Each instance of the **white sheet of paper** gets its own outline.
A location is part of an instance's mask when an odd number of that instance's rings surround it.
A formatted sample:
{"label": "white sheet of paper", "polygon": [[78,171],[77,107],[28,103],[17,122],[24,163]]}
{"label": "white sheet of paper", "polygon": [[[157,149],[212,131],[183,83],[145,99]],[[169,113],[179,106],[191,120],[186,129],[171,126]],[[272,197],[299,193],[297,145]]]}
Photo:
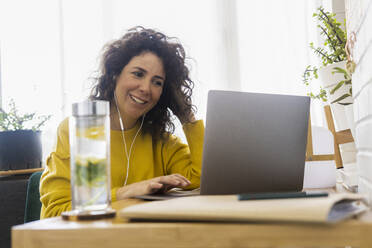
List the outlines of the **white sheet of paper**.
{"label": "white sheet of paper", "polygon": [[[305,165],[304,182],[304,188],[310,189],[315,188],[326,188],[335,186],[336,182],[336,169],[335,160],[329,161],[306,161]],[[332,133],[326,128],[317,126],[312,126],[312,137],[313,151],[314,155],[334,154],[334,142]]]}
{"label": "white sheet of paper", "polygon": [[323,127],[316,126],[312,126],[312,133],[313,153],[314,155],[329,154],[334,154],[333,136],[332,134],[327,128]]}
{"label": "white sheet of paper", "polygon": [[331,160],[333,161],[307,161],[305,164],[304,182],[304,186],[302,186],[306,189],[316,188],[323,188],[334,187],[336,183],[336,168],[335,161]]}

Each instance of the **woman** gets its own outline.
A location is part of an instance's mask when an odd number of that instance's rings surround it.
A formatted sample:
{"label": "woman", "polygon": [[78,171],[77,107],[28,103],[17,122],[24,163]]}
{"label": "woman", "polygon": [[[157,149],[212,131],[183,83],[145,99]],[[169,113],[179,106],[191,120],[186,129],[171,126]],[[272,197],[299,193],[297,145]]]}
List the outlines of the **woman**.
{"label": "woman", "polygon": [[[111,193],[112,201],[167,190],[174,187],[180,187],[190,189],[199,187],[200,181],[202,148],[204,132],[204,126],[202,120],[196,121],[194,115],[194,108],[191,101],[193,82],[189,77],[189,71],[185,64],[185,54],[183,46],[161,33],[153,30],[138,27],[131,29],[121,38],[107,45],[104,49],[99,76],[90,98],[94,100],[106,100],[110,102],[111,144]],[[56,147],[47,160],[47,165],[41,179],[40,191],[42,205],[41,218],[56,216],[71,209],[70,176],[70,161],[68,131],[68,122],[66,118],[58,127],[58,138]],[[172,135],[174,127],[170,110],[179,119],[182,124],[189,146],[182,143],[179,138]]]}

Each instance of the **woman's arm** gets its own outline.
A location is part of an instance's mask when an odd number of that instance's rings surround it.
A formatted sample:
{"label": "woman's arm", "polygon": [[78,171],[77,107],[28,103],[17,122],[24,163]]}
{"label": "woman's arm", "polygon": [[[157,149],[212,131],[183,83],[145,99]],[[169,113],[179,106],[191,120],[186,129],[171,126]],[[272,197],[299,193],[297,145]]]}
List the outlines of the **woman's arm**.
{"label": "woman's arm", "polygon": [[42,204],[41,218],[46,218],[60,215],[63,211],[67,211],[71,209],[70,175],[70,159],[69,150],[68,127],[68,119],[65,119],[59,126],[57,132],[57,141],[55,149],[48,158],[46,162],[46,167],[42,175],[40,185],[40,200]]}
{"label": "woman's arm", "polygon": [[54,151],[47,160],[47,166],[45,169],[41,178],[40,187],[40,200],[42,203],[41,218],[47,218],[61,215],[62,212],[71,210],[71,197],[70,188],[69,169],[65,165],[69,163],[69,158],[67,162],[67,160],[58,156]]}
{"label": "woman's arm", "polygon": [[116,194],[116,199],[119,200],[136,196],[154,193],[160,191],[166,191],[175,187],[180,187],[188,189],[193,189],[199,187],[200,183],[202,152],[204,133],[204,125],[202,121],[197,121],[193,123],[188,123],[183,126],[189,145],[183,144],[180,139],[174,136],[170,136],[168,141],[163,144],[161,150],[163,161],[166,175],[135,183],[117,189]]}
{"label": "woman's arm", "polygon": [[188,179],[191,183],[186,189],[192,189],[200,187],[200,181],[202,161],[202,157],[204,137],[204,125],[202,119],[191,123],[187,123],[183,125],[183,129],[187,139],[188,145],[182,143],[180,139],[174,136],[171,136],[168,142],[165,143],[163,147],[163,157],[167,175],[177,173],[182,175]]}

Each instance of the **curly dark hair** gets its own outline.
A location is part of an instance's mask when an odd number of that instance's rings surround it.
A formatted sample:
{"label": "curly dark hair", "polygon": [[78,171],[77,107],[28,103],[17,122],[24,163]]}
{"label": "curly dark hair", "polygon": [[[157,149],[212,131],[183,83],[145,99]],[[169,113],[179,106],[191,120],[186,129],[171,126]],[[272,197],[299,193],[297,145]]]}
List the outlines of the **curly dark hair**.
{"label": "curly dark hair", "polygon": [[116,85],[116,81],[123,69],[130,61],[134,57],[139,55],[144,52],[151,52],[155,54],[162,60],[166,76],[163,89],[162,94],[157,104],[146,114],[143,126],[143,130],[152,134],[154,138],[166,139],[168,132],[173,133],[175,128],[172,118],[171,111],[182,120],[189,120],[190,114],[195,112],[196,108],[192,103],[191,98],[194,84],[189,75],[189,70],[185,63],[185,51],[183,47],[176,38],[172,38],[152,29],[148,29],[138,26],[128,30],[126,34],[119,39],[112,42],[104,46],[99,74],[93,87],[91,92],[90,99],[95,100],[106,100],[112,102]]}

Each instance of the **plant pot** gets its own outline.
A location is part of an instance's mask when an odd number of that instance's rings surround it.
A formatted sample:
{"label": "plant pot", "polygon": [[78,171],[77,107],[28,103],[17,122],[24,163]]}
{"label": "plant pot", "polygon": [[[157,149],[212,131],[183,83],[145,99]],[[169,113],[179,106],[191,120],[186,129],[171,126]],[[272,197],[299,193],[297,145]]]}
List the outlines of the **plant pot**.
{"label": "plant pot", "polygon": [[31,130],[19,130],[15,131],[6,131],[0,132],[0,170],[2,171],[23,169],[40,168],[42,164],[41,132],[37,131],[35,132]]}
{"label": "plant pot", "polygon": [[339,67],[345,69],[346,67],[346,61],[342,61],[340,62],[339,62],[328,65],[325,67],[320,68],[318,72],[319,78],[325,88],[330,88],[336,86],[336,84],[344,79],[343,75],[339,73],[336,73],[332,74],[332,71],[333,73],[335,67]]}
{"label": "plant pot", "polygon": [[[330,92],[340,81],[345,80],[343,74],[337,73],[332,74],[335,67],[339,67],[345,69],[346,67],[346,61],[336,63],[332,64],[320,69],[319,72],[319,77],[322,83],[324,88],[327,92],[328,98],[328,103],[331,107],[334,118],[335,123],[335,127],[337,131],[349,129],[350,127],[346,115],[344,106],[340,104],[334,103],[336,104],[330,104],[335,100],[345,94],[349,93],[350,87],[345,87],[345,85],[337,90],[334,94],[330,94]],[[352,102],[352,97],[346,99],[341,102]]]}
{"label": "plant pot", "polygon": [[[334,94],[330,94],[330,92],[340,81],[345,80],[343,74],[337,73],[331,74],[335,67],[346,68],[346,61],[336,63],[332,64],[320,69],[319,72],[319,78],[321,81],[325,90],[327,91],[328,99],[328,103],[331,109],[334,121],[336,131],[350,129],[355,138],[355,125],[353,115],[353,104],[345,106],[337,103],[331,104],[334,100],[349,92],[349,87],[345,87],[345,85],[337,90]],[[343,164],[354,163],[356,162],[356,156],[357,150],[354,142],[343,144],[340,145],[340,151],[343,163]],[[347,98],[341,102],[352,102],[352,98],[349,99]]]}

